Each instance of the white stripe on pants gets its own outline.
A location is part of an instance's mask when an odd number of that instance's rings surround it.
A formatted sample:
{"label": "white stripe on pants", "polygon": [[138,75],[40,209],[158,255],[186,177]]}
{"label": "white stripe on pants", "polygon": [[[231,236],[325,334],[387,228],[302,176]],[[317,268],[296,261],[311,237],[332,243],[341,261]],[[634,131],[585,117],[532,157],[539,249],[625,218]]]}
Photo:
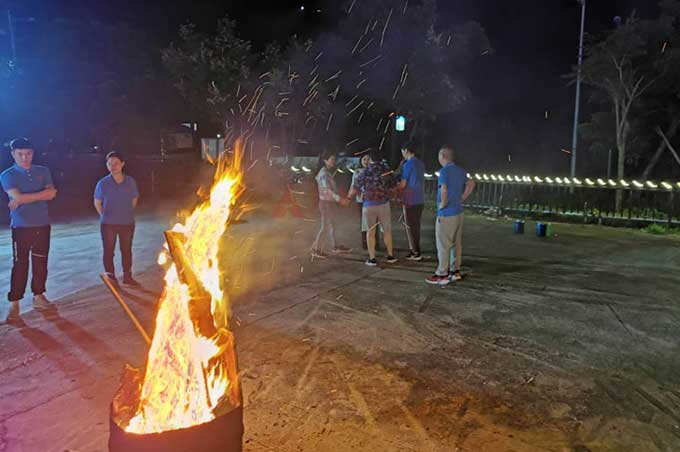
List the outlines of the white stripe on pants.
{"label": "white stripe on pants", "polygon": [[[449,271],[459,270],[462,256],[462,242],[463,222],[464,216],[462,213],[458,215],[446,217],[437,216],[435,228],[438,257],[439,262],[436,274],[440,276],[445,276],[449,274]],[[451,251],[455,245],[455,260],[451,263]]]}

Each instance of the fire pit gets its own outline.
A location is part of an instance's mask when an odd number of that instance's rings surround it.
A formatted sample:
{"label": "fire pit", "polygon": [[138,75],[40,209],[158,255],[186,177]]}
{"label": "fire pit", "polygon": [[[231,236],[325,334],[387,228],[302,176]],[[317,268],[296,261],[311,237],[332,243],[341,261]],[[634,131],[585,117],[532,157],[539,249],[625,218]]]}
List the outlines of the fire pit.
{"label": "fire pit", "polygon": [[[236,152],[231,166],[219,165],[209,197],[179,224],[166,233],[166,247],[159,257],[159,264],[166,266],[165,287],[159,302],[154,332],[145,369],[140,370],[127,366],[111,406],[109,448],[111,452],[175,451],[222,452],[242,451],[243,421],[242,396],[233,334],[229,330],[230,307],[217,263],[220,240],[229,222],[231,209],[241,190],[240,152]],[[147,340],[148,336],[111,285],[107,283]]]}

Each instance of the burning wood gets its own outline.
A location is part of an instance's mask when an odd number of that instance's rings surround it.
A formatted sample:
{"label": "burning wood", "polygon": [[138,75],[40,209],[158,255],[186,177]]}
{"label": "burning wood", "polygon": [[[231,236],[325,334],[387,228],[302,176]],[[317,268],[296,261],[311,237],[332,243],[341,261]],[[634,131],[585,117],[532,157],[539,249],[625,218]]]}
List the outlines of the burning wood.
{"label": "burning wood", "polygon": [[[242,418],[242,399],[233,334],[228,330],[230,311],[228,298],[222,287],[218,262],[218,252],[220,240],[231,218],[232,207],[241,190],[240,149],[236,153],[236,161],[229,167],[220,166],[208,199],[196,208],[183,224],[178,224],[165,234],[171,262],[165,276],[165,288],[160,300],[155,329],[144,372],[128,367],[124,373],[121,386],[112,403],[110,451],[162,450],[166,451],[201,450],[240,451],[243,431]],[[167,256],[158,261],[168,261]]]}

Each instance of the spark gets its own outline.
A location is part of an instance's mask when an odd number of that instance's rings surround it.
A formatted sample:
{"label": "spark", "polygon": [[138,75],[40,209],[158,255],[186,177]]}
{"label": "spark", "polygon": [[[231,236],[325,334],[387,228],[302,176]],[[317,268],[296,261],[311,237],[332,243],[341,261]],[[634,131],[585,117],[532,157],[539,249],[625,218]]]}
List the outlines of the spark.
{"label": "spark", "polygon": [[238,97],[240,93],[241,86],[242,85],[238,84],[236,93],[236,97]]}
{"label": "spark", "polygon": [[314,61],[318,61],[318,59],[322,56],[324,52],[322,51],[316,56]]}
{"label": "spark", "polygon": [[389,119],[386,124],[384,129],[383,134],[386,134],[389,127],[391,121]]}
{"label": "spark", "polygon": [[359,89],[367,80],[368,79],[364,79],[362,80],[356,85],[356,89]]}
{"label": "spark", "polygon": [[384,144],[385,140],[385,137],[383,137],[380,144],[379,148],[381,151]]}
{"label": "spark", "polygon": [[382,48],[384,40],[386,30],[389,24],[393,11],[393,9],[390,10],[390,11],[384,27],[382,33],[380,44],[381,49]]}
{"label": "spark", "polygon": [[370,147],[355,153],[352,155],[356,156],[364,154],[368,152],[373,149]]}
{"label": "spark", "polygon": [[324,81],[327,82],[328,82],[339,77],[341,75],[342,71],[343,70],[340,70],[333,75]]}
{"label": "spark", "polygon": [[406,12],[408,5],[408,0],[406,0],[404,6],[403,10],[402,15],[405,15],[406,13]]}
{"label": "spark", "polygon": [[346,142],[346,147],[348,147],[355,143],[359,141],[359,138],[357,138],[353,140],[347,143]]}
{"label": "spark", "polygon": [[[248,171],[252,169],[258,161],[259,160],[255,160],[248,168],[246,171]],[[252,150],[252,141],[251,143],[251,152]]]}
{"label": "spark", "polygon": [[451,40],[452,38],[450,34],[447,40],[447,46],[450,46]]}
{"label": "spark", "polygon": [[365,35],[361,35],[357,41],[351,53],[353,55],[354,55],[360,43],[364,36]]}
{"label": "spark", "polygon": [[666,40],[663,44],[661,53],[663,54],[663,52],[664,54],[667,46],[667,42]]}
{"label": "spark", "polygon": [[373,42],[374,38],[371,38],[359,51],[358,53],[360,54]]}
{"label": "spark", "polygon": [[349,116],[359,108],[365,101],[363,100],[355,106],[350,112],[345,115],[348,116]]}
{"label": "spark", "polygon": [[376,61],[382,57],[382,53],[374,58],[360,65],[360,67],[364,67]]}
{"label": "spark", "polygon": [[372,108],[374,104],[374,102],[372,102],[367,106],[367,110]]}
{"label": "spark", "polygon": [[328,95],[333,98],[333,101],[335,101],[337,96],[339,92],[339,86],[338,84],[332,95]]}
{"label": "spark", "polygon": [[363,118],[365,113],[366,112],[362,112],[358,119],[357,124],[359,124]]}
{"label": "spark", "polygon": [[562,147],[561,151],[567,154],[571,154],[571,151],[563,148]]}
{"label": "spark", "polygon": [[328,131],[330,127],[331,121],[333,117],[333,113],[330,113],[328,119],[327,124],[326,131]]}
{"label": "spark", "polygon": [[379,122],[376,128],[376,130],[377,132],[380,128],[382,124],[383,120],[383,118],[380,118]]}
{"label": "spark", "polygon": [[[311,76],[315,74],[319,67],[317,64],[310,73],[309,75]],[[318,73],[317,76],[318,78]],[[316,77],[315,78],[316,80]]]}
{"label": "spark", "polygon": [[283,103],[289,100],[289,98],[283,98],[277,105],[275,108],[275,110],[278,110]]}
{"label": "spark", "polygon": [[394,171],[392,170],[389,171],[381,174],[382,177],[384,177],[394,173]]}
{"label": "spark", "polygon": [[259,79],[262,79],[269,75],[271,75],[271,71],[270,73],[269,71],[264,73],[259,76]]}
{"label": "spark", "polygon": [[353,0],[347,12],[348,16],[350,14],[355,4],[356,0]]}
{"label": "spark", "polygon": [[358,95],[355,95],[352,99],[345,104],[346,108],[347,107],[353,103],[358,97]]}
{"label": "spark", "polygon": [[398,83],[393,94],[393,100],[397,98],[396,97],[398,93],[400,86]]}

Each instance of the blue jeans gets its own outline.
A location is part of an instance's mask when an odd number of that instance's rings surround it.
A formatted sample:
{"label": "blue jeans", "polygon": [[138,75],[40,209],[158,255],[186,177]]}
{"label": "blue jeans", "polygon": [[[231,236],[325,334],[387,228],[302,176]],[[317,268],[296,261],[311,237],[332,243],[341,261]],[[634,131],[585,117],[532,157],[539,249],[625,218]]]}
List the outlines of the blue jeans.
{"label": "blue jeans", "polygon": [[313,249],[318,250],[324,250],[324,241],[326,235],[330,243],[330,249],[335,249],[336,245],[335,232],[335,227],[336,209],[335,202],[327,201],[319,201],[319,209],[321,216],[321,223],[320,228],[313,246]]}

